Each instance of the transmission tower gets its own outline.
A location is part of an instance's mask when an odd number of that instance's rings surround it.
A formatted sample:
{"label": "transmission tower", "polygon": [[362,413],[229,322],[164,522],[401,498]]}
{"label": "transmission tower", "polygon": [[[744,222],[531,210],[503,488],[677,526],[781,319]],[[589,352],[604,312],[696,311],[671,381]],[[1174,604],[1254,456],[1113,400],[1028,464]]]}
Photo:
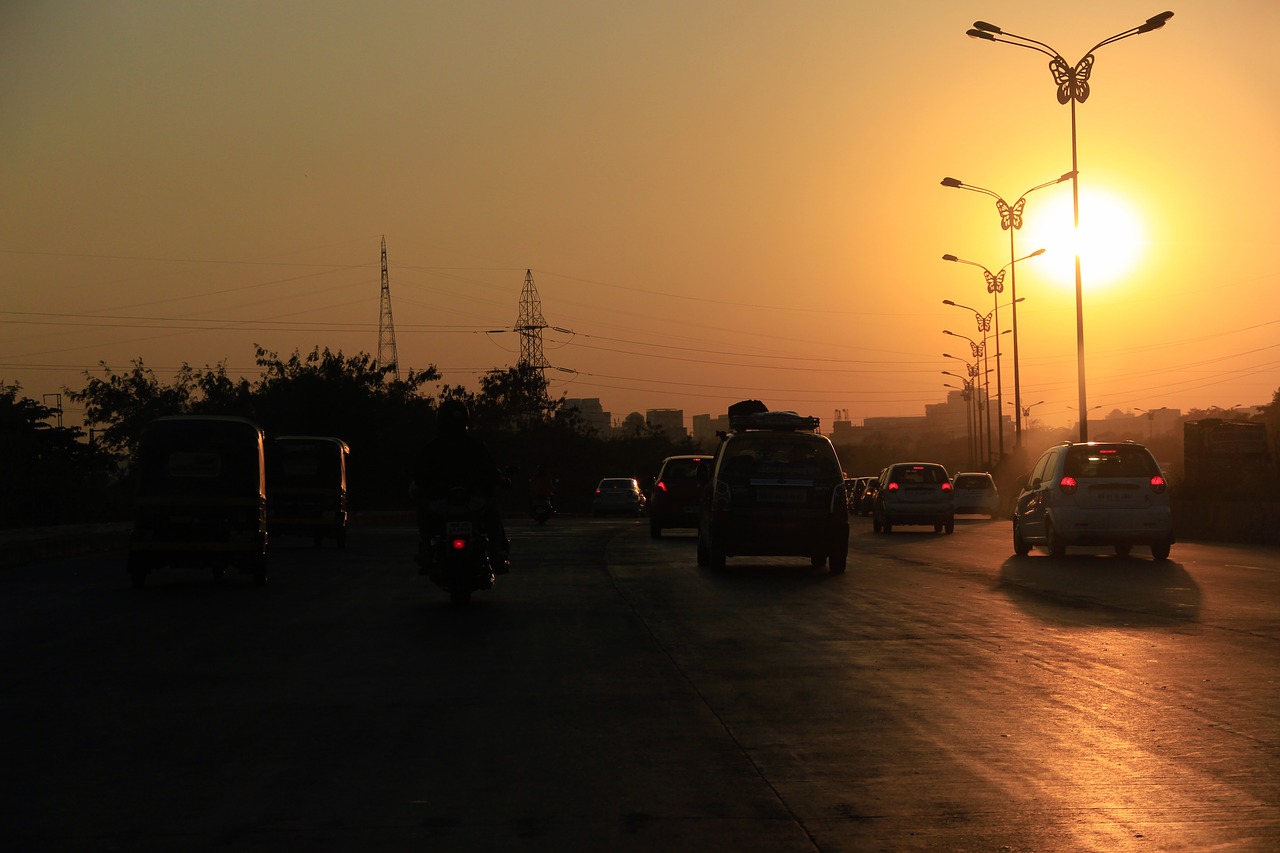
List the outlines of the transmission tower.
{"label": "transmission tower", "polygon": [[519,315],[515,329],[520,335],[521,345],[519,365],[533,367],[543,373],[549,365],[543,352],[542,333],[547,326],[541,311],[540,301],[532,275],[531,270],[527,270],[521,297]]}
{"label": "transmission tower", "polygon": [[392,370],[392,375],[395,381],[400,381],[397,348],[392,313],[385,235],[381,242],[381,287],[379,333],[377,367],[381,369],[389,366]]}

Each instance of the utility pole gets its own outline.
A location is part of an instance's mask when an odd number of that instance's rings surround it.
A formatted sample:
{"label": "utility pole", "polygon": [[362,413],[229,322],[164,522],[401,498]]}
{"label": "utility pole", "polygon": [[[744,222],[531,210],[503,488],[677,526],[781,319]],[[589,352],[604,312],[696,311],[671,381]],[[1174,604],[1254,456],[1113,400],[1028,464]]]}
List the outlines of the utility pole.
{"label": "utility pole", "polygon": [[378,369],[391,368],[393,380],[400,382],[400,376],[396,340],[393,322],[389,283],[386,243],[384,234],[381,243],[381,284],[379,332],[377,365]]}

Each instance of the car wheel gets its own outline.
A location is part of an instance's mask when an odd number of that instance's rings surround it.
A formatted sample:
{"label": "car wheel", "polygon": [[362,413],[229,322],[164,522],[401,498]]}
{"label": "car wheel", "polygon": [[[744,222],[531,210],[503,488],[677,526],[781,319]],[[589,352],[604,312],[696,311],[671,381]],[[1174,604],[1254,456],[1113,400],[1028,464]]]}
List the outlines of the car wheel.
{"label": "car wheel", "polygon": [[1132,546],[1127,544],[1116,544],[1114,547],[1115,553],[1119,556],[1126,557],[1130,555]]}
{"label": "car wheel", "polygon": [[713,540],[710,544],[708,550],[708,566],[714,570],[721,570],[725,568],[726,564],[726,554],[724,548],[718,544]]}
{"label": "car wheel", "polygon": [[1171,543],[1165,542],[1161,543],[1155,543],[1151,545],[1151,551],[1153,559],[1157,561],[1163,561],[1168,559],[1171,548]]}
{"label": "car wheel", "polygon": [[883,532],[886,534],[892,533],[892,525],[886,520],[882,525]]}
{"label": "car wheel", "polygon": [[848,551],[847,531],[844,537],[833,549],[829,557],[829,570],[831,574],[843,574],[846,570]]}
{"label": "car wheel", "polygon": [[934,534],[941,533],[943,529],[943,524],[934,524]]}
{"label": "car wheel", "polygon": [[944,523],[943,528],[946,534],[953,534],[955,525],[954,518],[950,518]]}
{"label": "car wheel", "polygon": [[879,516],[874,514],[873,513],[872,520],[872,524],[873,532],[878,534],[882,532],[883,527]]}
{"label": "car wheel", "polygon": [[1031,545],[1023,537],[1018,524],[1015,520],[1013,524],[1013,548],[1016,555],[1022,557],[1027,556],[1031,550]]}
{"label": "car wheel", "polygon": [[1057,534],[1051,522],[1046,521],[1045,526],[1045,540],[1051,557],[1061,557],[1065,556],[1066,550],[1065,544]]}
{"label": "car wheel", "polygon": [[827,561],[827,556],[824,554],[820,555],[811,555],[811,566],[814,568],[819,568],[825,566]]}

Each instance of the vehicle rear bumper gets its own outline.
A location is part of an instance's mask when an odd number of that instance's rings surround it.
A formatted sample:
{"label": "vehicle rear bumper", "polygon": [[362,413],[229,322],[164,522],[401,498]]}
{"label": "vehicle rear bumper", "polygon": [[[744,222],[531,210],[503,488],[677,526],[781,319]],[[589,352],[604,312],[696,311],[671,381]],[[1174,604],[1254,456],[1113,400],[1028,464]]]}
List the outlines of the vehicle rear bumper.
{"label": "vehicle rear bumper", "polygon": [[1098,544],[1134,544],[1171,543],[1175,542],[1172,520],[1172,513],[1168,507],[1131,510],[1119,509],[1104,513],[1093,511],[1074,511],[1070,508],[1053,512],[1050,518],[1055,532],[1064,542],[1083,545]]}

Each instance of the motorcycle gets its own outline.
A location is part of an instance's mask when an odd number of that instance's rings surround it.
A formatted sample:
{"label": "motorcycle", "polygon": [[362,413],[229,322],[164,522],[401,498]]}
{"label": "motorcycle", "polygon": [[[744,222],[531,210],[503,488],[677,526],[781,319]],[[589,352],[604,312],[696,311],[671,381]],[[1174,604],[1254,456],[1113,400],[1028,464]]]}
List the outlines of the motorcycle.
{"label": "motorcycle", "polygon": [[449,593],[454,604],[463,605],[469,603],[473,591],[492,589],[495,583],[495,568],[489,533],[484,523],[487,507],[487,499],[464,488],[452,488],[446,497],[428,501],[425,508],[433,531],[428,542],[421,543],[419,555],[420,573]]}
{"label": "motorcycle", "polygon": [[534,498],[530,510],[531,517],[535,520],[538,525],[545,525],[550,518],[556,514],[550,496],[542,495]]}

